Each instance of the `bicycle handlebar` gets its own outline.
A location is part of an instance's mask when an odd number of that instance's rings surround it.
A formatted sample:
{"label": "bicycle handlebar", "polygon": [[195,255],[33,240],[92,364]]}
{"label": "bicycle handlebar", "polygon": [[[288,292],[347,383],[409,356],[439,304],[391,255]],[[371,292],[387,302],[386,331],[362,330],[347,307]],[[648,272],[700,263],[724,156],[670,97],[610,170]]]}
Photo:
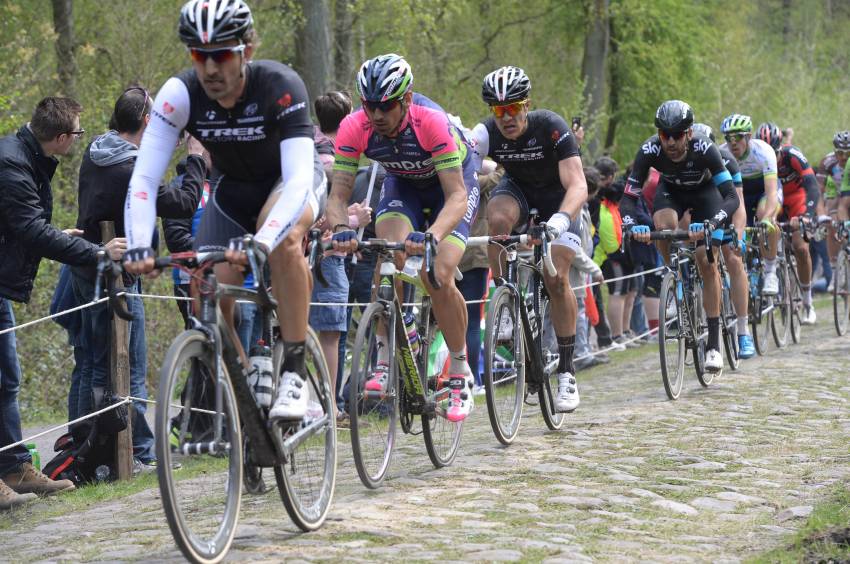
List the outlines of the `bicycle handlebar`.
{"label": "bicycle handlebar", "polygon": [[[483,246],[491,244],[499,244],[504,246],[517,244],[528,245],[533,245],[533,240],[530,234],[522,234],[520,235],[506,235],[469,237],[467,240],[467,246]],[[542,248],[542,255],[544,266],[548,274],[552,277],[557,276],[557,271],[552,260],[550,251],[551,243],[546,236],[541,244]],[[539,224],[543,227],[545,233],[545,223]]]}

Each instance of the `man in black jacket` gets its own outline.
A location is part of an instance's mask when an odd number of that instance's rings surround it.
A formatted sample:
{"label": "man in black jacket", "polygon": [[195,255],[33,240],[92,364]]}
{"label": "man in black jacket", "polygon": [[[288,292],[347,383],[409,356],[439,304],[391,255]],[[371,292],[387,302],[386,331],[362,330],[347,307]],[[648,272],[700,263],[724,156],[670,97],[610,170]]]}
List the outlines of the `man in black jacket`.
{"label": "man in black jacket", "polygon": [[[10,300],[25,303],[29,301],[40,260],[44,257],[68,264],[83,266],[95,264],[99,246],[75,236],[76,230],[62,231],[51,225],[53,197],[50,184],[58,162],[54,155],[68,155],[74,143],[84,132],[80,127],[81,106],[72,99],[49,97],[39,102],[30,121],[15,133],[0,139],[0,334],[0,448],[21,441],[22,433],[17,395],[20,387],[21,372],[16,350],[14,332],[4,332],[15,325]],[[52,481],[32,466],[29,451],[22,445],[0,452],[0,509],[8,509],[33,499],[35,494],[49,494],[74,489],[73,483],[66,480]],[[113,239],[105,247],[110,256],[117,261],[127,246],[124,239]]]}
{"label": "man in black jacket", "polygon": [[[124,237],[124,203],[142,135],[150,118],[151,100],[146,90],[140,87],[132,87],[123,92],[116,102],[107,133],[96,138],[85,151],[79,174],[79,214],[77,225],[86,240],[97,243],[102,240],[99,222],[114,221],[116,235]],[[93,404],[92,387],[106,387],[108,376],[108,332],[102,329],[108,324],[108,311],[105,303],[82,310],[82,328],[80,338],[85,358],[77,386],[73,386],[69,403],[76,401],[77,411],[82,415],[100,407]],[[187,158],[187,171],[182,184],[172,188],[160,187],[157,199],[157,213],[164,217],[191,217],[198,204],[207,165],[197,152]],[[130,392],[132,396],[145,399],[147,395],[145,380],[147,371],[144,323],[144,308],[140,297],[127,298],[133,317],[130,327],[129,353],[130,357]],[[134,404],[133,445],[136,471],[153,470],[155,457],[153,434],[145,419],[146,403],[137,400]],[[88,267],[73,267],[73,287],[79,303],[92,300],[96,273]],[[134,292],[140,293],[139,279],[124,280]]]}

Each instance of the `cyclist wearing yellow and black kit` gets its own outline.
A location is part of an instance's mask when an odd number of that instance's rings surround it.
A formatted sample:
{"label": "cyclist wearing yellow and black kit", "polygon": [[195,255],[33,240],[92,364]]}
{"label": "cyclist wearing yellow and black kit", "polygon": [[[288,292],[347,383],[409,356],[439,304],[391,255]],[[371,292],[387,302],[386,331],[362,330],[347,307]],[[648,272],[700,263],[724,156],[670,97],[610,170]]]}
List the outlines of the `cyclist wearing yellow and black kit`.
{"label": "cyclist wearing yellow and black kit", "polygon": [[747,215],[747,224],[751,226],[758,222],[765,223],[768,227],[768,244],[764,250],[765,275],[762,292],[766,295],[775,295],[778,291],[778,279],[775,271],[779,237],[774,221],[781,209],[781,192],[778,187],[777,162],[773,148],[762,140],[752,138],[753,126],[750,116],[739,114],[733,114],[726,117],[721,124],[721,130],[727,143],[723,147],[728,149],[736,158],[742,177],[744,199]]}

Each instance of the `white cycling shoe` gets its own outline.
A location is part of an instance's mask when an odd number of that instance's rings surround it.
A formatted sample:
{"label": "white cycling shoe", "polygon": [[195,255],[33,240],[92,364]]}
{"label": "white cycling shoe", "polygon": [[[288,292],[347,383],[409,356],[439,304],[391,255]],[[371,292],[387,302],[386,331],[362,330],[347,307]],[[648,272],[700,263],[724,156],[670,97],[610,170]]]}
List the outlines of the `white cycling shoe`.
{"label": "white cycling shoe", "polygon": [[817,318],[816,313],[814,307],[810,305],[803,307],[803,310],[801,318],[801,325],[815,325]]}
{"label": "white cycling shoe", "polygon": [[305,383],[302,377],[296,373],[287,371],[282,374],[276,400],[269,413],[269,419],[298,420],[303,419],[307,412],[308,406],[308,395]]}
{"label": "white cycling shoe", "polygon": [[579,406],[580,398],[576,380],[573,374],[566,372],[558,375],[559,382],[558,389],[558,393],[555,399],[555,412],[572,412]]}
{"label": "white cycling shoe", "polygon": [[723,359],[720,351],[715,349],[708,349],[705,354],[705,371],[714,373],[722,371],[723,366]]}
{"label": "white cycling shoe", "polygon": [[779,283],[778,278],[775,272],[769,272],[764,275],[763,287],[762,291],[764,295],[774,295],[778,294],[778,287]]}

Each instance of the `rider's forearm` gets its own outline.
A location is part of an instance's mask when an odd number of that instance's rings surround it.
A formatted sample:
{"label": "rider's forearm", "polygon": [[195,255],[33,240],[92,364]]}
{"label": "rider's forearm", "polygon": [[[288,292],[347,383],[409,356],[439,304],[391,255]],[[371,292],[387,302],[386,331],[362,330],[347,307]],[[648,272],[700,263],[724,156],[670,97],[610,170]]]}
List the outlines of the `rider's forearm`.
{"label": "rider's forearm", "polygon": [[331,229],[336,226],[342,224],[349,225],[348,217],[347,206],[352,194],[355,181],[355,176],[350,173],[338,170],[335,173],[331,192],[328,198],[326,214],[328,224]]}

